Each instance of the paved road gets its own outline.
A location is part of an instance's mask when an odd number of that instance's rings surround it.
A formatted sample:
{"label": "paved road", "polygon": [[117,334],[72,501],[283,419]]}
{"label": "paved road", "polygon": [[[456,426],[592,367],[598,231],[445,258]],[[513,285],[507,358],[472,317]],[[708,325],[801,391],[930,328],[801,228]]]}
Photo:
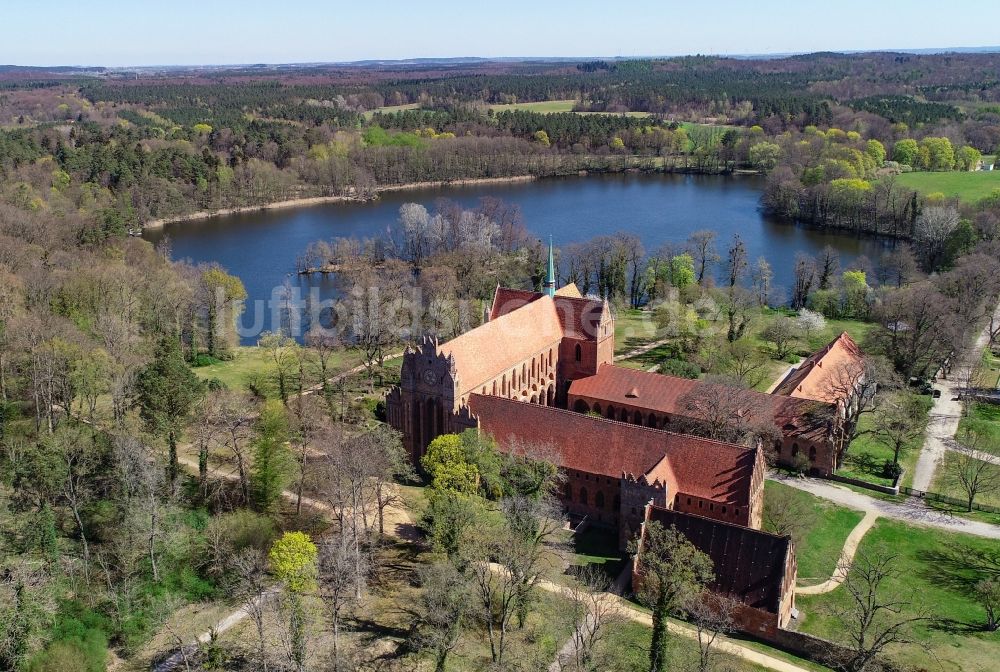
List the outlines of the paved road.
{"label": "paved road", "polygon": [[868,496],[832,482],[813,478],[792,477],[772,474],[770,478],[841,505],[912,524],[925,526],[987,538],[1000,540],[1000,526],[953,516],[945,512],[932,509],[916,498],[909,498],[903,502],[884,500]]}
{"label": "paved road", "polygon": [[[928,492],[932,483],[935,471],[949,449],[954,450],[957,446],[955,437],[962,414],[962,403],[957,400],[959,389],[967,376],[971,365],[980,357],[983,350],[989,343],[989,325],[977,337],[974,344],[954,366],[948,380],[940,380],[934,384],[934,388],[942,393],[935,401],[930,413],[925,442],[918,459],[914,474],[912,488]],[[1000,304],[994,314],[1000,318]]]}

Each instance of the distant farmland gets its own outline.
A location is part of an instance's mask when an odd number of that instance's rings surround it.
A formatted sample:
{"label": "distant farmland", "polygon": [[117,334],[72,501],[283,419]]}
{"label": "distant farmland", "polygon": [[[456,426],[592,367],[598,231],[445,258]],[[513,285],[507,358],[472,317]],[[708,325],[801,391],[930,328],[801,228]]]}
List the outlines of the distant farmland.
{"label": "distant farmland", "polygon": [[995,190],[1000,189],[1000,170],[991,171],[961,172],[921,172],[903,173],[898,176],[899,184],[914,189],[923,194],[941,192],[947,197],[958,197],[963,201],[974,203],[988,196]]}

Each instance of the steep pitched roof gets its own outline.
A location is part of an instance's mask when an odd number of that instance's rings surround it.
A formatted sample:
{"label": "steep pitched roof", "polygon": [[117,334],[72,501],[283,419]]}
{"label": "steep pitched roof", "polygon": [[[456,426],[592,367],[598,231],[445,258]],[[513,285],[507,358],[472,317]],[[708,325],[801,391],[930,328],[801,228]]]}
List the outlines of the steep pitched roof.
{"label": "steep pitched roof", "polygon": [[469,398],[469,410],[478,418],[481,429],[492,436],[502,445],[511,436],[532,444],[553,446],[561,456],[560,467],[617,478],[626,475],[636,478],[644,476],[651,482],[657,479],[668,484],[674,494],[682,493],[724,503],[743,506],[748,504],[756,460],[755,451],[740,446],[590,416],[561,409],[473,393]]}
{"label": "steep pitched roof", "polygon": [[672,526],[712,560],[715,579],[710,590],[731,596],[750,606],[774,613],[778,613],[789,554],[793,552],[791,537],[778,536],[754,529],[656,506],[647,505],[648,520],[656,521],[668,529]]}
{"label": "steep pitched roof", "polygon": [[[601,321],[610,310],[609,306],[599,299],[582,297],[575,284],[569,284],[557,290],[553,299],[557,314],[566,336],[573,338],[593,340],[597,337]],[[546,295],[542,293],[508,288],[497,286],[490,312],[490,320],[515,312],[537,301]]]}
{"label": "steep pitched roof", "polygon": [[[669,415],[685,417],[687,413],[680,401],[688,393],[702,389],[711,394],[711,386],[703,381],[681,378],[606,364],[600,367],[597,374],[572,381],[568,395],[585,397],[616,405],[630,406]],[[747,390],[746,393],[756,407],[770,409],[777,427],[787,433],[793,433],[817,442],[824,436],[835,411],[833,405],[808,399],[778,396]]]}
{"label": "steep pitched roof", "polygon": [[555,310],[552,298],[544,296],[520,309],[490,320],[482,325],[438,346],[438,353],[446,357],[453,357],[460,377],[461,394],[466,394],[544,349],[557,346],[563,335],[563,330]]}
{"label": "steep pitched roof", "polygon": [[860,348],[847,332],[843,332],[821,349],[808,357],[774,389],[773,394],[809,399],[831,403],[840,401],[836,388],[841,386],[837,384],[836,378],[845,366],[860,366],[862,362],[862,354]]}

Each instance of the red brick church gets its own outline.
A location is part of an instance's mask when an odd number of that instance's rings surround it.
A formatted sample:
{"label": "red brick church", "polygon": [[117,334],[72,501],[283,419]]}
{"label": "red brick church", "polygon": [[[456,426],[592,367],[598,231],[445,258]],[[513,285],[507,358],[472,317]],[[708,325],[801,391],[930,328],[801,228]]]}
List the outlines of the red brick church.
{"label": "red brick church", "polygon": [[[752,537],[760,534],[766,464],[763,447],[732,444],[670,431],[683,412],[677,402],[682,394],[700,391],[702,383],[614,366],[614,317],[607,301],[582,296],[573,284],[556,290],[551,246],[548,273],[543,293],[498,288],[484,324],[444,343],[428,338],[404,355],[400,385],[387,395],[387,421],[402,434],[405,447],[417,463],[434,437],[476,428],[493,436],[502,450],[515,442],[550,447],[567,478],[560,498],[570,515],[617,531],[622,546],[639,532],[653,509],[690,517],[688,528],[700,530],[697,539],[736,538],[734,530],[744,529]],[[765,409],[783,436],[774,447],[783,461],[806,454],[814,471],[831,472],[836,465],[837,406],[829,400],[805,393],[807,386],[788,382],[782,394],[766,395]],[[769,576],[773,587],[759,606],[776,619],[773,627],[784,626],[791,610],[795,571],[794,552],[778,553],[774,541],[744,547],[768,549],[769,558],[783,558]],[[754,564],[753,550],[745,550],[742,562]],[[747,604],[755,597],[738,595]]]}

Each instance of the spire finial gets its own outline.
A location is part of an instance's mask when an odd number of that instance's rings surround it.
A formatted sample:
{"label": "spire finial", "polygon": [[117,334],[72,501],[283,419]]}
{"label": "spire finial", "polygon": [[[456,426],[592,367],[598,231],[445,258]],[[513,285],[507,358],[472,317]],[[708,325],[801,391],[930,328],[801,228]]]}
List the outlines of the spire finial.
{"label": "spire finial", "polygon": [[556,283],[554,263],[554,253],[553,249],[552,236],[550,235],[548,254],[548,265],[546,279],[543,288],[550,298],[555,296],[556,287]]}

